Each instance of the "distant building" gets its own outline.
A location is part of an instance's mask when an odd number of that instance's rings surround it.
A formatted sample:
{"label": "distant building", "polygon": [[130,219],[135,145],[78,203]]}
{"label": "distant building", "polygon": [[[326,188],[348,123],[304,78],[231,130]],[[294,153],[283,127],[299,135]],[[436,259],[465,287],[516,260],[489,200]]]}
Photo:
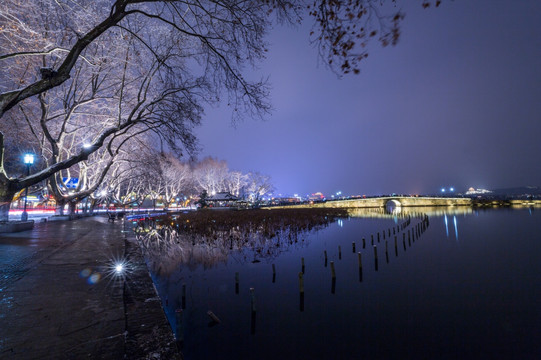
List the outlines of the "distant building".
{"label": "distant building", "polygon": [[209,206],[210,207],[227,207],[236,206],[238,201],[240,200],[239,198],[233,195],[228,192],[220,192],[205,199],[205,200]]}
{"label": "distant building", "polygon": [[491,193],[492,191],[484,189],[476,189],[472,187],[471,186],[465,194],[466,195],[478,195]]}
{"label": "distant building", "polygon": [[311,194],[308,198],[309,201],[322,201],[326,198],[325,197],[321,192],[318,192]]}
{"label": "distant building", "polygon": [[300,204],[301,200],[299,198],[295,197],[280,197],[276,198],[273,198],[270,203],[270,204],[275,205],[287,205]]}

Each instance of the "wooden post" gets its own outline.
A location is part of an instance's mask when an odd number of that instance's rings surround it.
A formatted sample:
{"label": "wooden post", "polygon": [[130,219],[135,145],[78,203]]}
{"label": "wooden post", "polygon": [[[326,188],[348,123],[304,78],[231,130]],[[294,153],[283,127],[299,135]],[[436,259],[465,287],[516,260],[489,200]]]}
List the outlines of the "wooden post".
{"label": "wooden post", "polygon": [[377,251],[377,247],[378,246],[374,245],[374,250],[375,266],[375,271],[378,271],[378,262]]}
{"label": "wooden post", "polygon": [[221,323],[220,319],[210,310],[208,310],[207,314],[211,319],[214,323],[219,324]]}
{"label": "wooden post", "polygon": [[185,309],[186,307],[186,284],[182,284],[182,301],[181,299],[182,305],[182,309]]}
{"label": "wooden post", "polygon": [[300,271],[298,275],[299,281],[299,291],[300,293],[304,293],[304,288],[303,273],[301,272]]}
{"label": "wooden post", "polygon": [[334,263],[332,260],[330,263],[331,270],[331,274],[333,279],[337,277],[336,276],[334,265]]}
{"label": "wooden post", "polygon": [[355,253],[355,242],[352,242],[352,249],[353,251],[351,252]]}
{"label": "wooden post", "polygon": [[272,269],[273,273],[272,282],[275,283],[276,275],[276,273],[275,264],[272,264]]}
{"label": "wooden post", "polygon": [[255,294],[255,290],[254,288],[250,288],[251,304],[251,311],[252,313],[256,313],[256,303]]}
{"label": "wooden post", "polygon": [[341,246],[339,245],[338,247],[339,259],[341,259]]}
{"label": "wooden post", "polygon": [[358,264],[359,278],[359,282],[362,282],[362,265],[361,252],[358,252]]}
{"label": "wooden post", "polygon": [[238,294],[239,294],[239,274],[237,271],[235,274],[235,293]]}
{"label": "wooden post", "polygon": [[304,257],[302,257],[301,259],[301,263],[302,267],[301,265],[301,270],[304,275],[305,271],[305,264]]}
{"label": "wooden post", "polygon": [[326,267],[327,265],[327,252],[328,251],[324,250],[324,254],[325,262],[324,266]]}

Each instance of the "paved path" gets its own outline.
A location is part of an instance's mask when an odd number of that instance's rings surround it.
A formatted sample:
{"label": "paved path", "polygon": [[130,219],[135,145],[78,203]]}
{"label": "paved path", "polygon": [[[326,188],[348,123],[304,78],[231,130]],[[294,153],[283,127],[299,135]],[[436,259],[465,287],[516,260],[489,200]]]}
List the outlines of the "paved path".
{"label": "paved path", "polygon": [[[138,247],[132,240],[127,240],[119,223],[111,224],[103,217],[92,217],[72,221],[37,223],[33,231],[0,235],[0,359],[143,359],[147,358],[166,359],[181,358]],[[127,259],[124,277],[117,275],[114,269],[114,259]]]}

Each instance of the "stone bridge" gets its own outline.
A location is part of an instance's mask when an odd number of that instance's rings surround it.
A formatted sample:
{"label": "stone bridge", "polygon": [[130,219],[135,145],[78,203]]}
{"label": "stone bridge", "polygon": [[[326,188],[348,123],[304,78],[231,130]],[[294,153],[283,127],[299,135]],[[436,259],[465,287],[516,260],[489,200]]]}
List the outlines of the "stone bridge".
{"label": "stone bridge", "polygon": [[[448,206],[471,206],[472,202],[470,198],[433,197],[418,197],[396,196],[391,196],[387,197],[381,197],[354,199],[335,200],[319,203],[309,204],[293,205],[296,207],[323,208],[372,208],[403,207]],[[287,208],[292,206],[283,206]]]}

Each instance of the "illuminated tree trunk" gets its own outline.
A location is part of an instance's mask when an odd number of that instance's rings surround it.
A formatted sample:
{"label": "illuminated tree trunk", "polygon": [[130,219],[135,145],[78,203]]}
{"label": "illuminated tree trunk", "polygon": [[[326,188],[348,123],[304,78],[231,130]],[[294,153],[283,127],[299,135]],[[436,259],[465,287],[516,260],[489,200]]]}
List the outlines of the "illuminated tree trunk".
{"label": "illuminated tree trunk", "polygon": [[9,219],[9,211],[11,203],[16,192],[16,191],[10,188],[11,181],[5,172],[4,165],[4,136],[2,132],[0,132],[0,222],[7,222]]}
{"label": "illuminated tree trunk", "polygon": [[95,208],[97,204],[97,199],[91,198],[90,201],[90,205],[89,210],[88,210],[90,215],[93,215]]}
{"label": "illuminated tree trunk", "polygon": [[64,215],[65,200],[61,198],[60,198],[56,200],[55,216],[56,215]]}
{"label": "illuminated tree trunk", "polygon": [[68,204],[68,214],[71,215],[75,215],[76,211],[76,207],[77,203],[76,201],[69,201]]}
{"label": "illuminated tree trunk", "polygon": [[5,192],[4,186],[0,186],[0,222],[7,222],[9,219],[9,209],[15,193],[9,191]]}

